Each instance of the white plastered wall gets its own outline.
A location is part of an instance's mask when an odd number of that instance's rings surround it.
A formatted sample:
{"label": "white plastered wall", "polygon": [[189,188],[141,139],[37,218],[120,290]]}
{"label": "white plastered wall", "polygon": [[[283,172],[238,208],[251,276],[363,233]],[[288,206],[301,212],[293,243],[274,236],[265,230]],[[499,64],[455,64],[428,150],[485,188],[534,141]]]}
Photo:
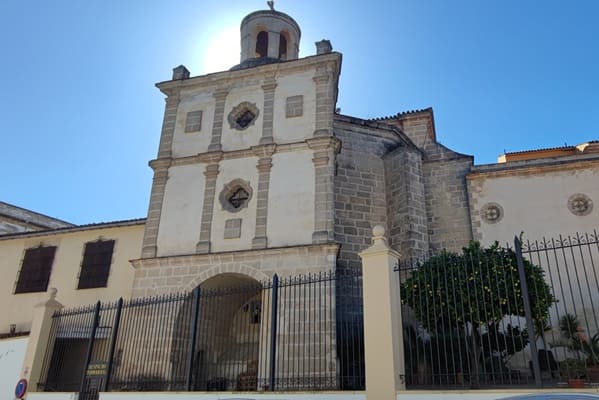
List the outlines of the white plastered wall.
{"label": "white plastered wall", "polygon": [[169,168],[169,177],[167,181],[160,221],[157,244],[157,255],[162,256],[178,254],[194,254],[200,234],[205,185],[204,164],[195,164],[173,167]]}
{"label": "white plastered wall", "polygon": [[[247,86],[247,87],[231,89],[226,99],[225,104],[223,122],[221,143],[223,151],[229,151],[242,149],[246,149],[259,144],[262,132],[263,116],[264,112],[263,107],[264,100],[263,91],[260,85]],[[227,118],[233,109],[242,102],[254,103],[259,110],[259,114],[254,123],[243,130],[232,129]]]}
{"label": "white plastered wall", "polygon": [[[277,143],[290,143],[304,140],[313,136],[315,128],[316,102],[315,84],[313,80],[314,73],[313,69],[305,72],[279,77],[277,80],[277,85],[275,93],[273,128],[274,141]],[[296,96],[303,95],[303,115],[299,117],[286,118],[286,99],[291,96]]]}
{"label": "white plastered wall", "polygon": [[[211,139],[214,116],[215,100],[211,93],[206,91],[182,91],[181,98],[177,114],[173,139],[173,145],[172,149],[174,157],[181,157],[192,156],[202,152],[206,152],[210,143]],[[187,133],[185,131],[185,126],[187,113],[194,111],[202,111],[201,130]]]}
{"label": "white plastered wall", "polygon": [[[2,257],[0,264],[2,275],[0,282],[0,302],[2,309],[0,316],[0,333],[8,332],[10,324],[16,324],[17,331],[30,331],[34,305],[48,298],[48,294],[44,292],[24,293],[14,294],[15,287],[25,250],[39,245],[50,246],[57,246],[48,286],[58,288],[57,300],[66,307],[72,307],[92,304],[98,301],[114,301],[120,297],[129,297],[133,282],[134,270],[129,260],[140,258],[144,224],[139,225],[102,229],[95,229],[59,234],[34,237],[0,240],[0,253]],[[106,288],[77,289],[79,275],[85,243],[99,240],[115,240],[113,256]]]}
{"label": "white plastered wall", "polygon": [[[545,174],[487,178],[482,181],[482,191],[474,196],[476,214],[487,203],[492,202],[497,203],[503,208],[504,214],[499,222],[491,224],[481,220],[480,232],[482,236],[481,242],[487,246],[496,240],[501,243],[512,242],[515,235],[524,232],[524,239],[536,240],[543,237],[552,238],[560,234],[566,235],[591,231],[599,227],[599,167],[581,170],[558,171]],[[568,198],[575,193],[583,193],[590,197],[594,204],[592,212],[585,216],[578,216],[571,213],[567,206]]]}
{"label": "white plastered wall", "polygon": [[1,398],[14,398],[9,396],[9,393],[14,393],[15,387],[20,375],[20,368],[23,363],[28,342],[28,337],[21,337],[19,338],[12,338],[0,340],[0,393],[2,394]]}
{"label": "white plastered wall", "polygon": [[[253,239],[255,234],[256,218],[257,191],[258,187],[258,172],[256,167],[257,161],[256,157],[249,158],[225,160],[220,163],[218,176],[216,186],[212,226],[211,237],[211,251],[215,252],[224,251],[251,249]],[[236,212],[231,212],[224,209],[219,200],[219,196],[225,185],[236,179],[240,179],[248,182],[253,192],[247,207],[242,208]],[[228,239],[224,239],[224,235],[225,221],[229,219],[236,219],[238,218],[242,219],[241,230],[241,237]]]}
{"label": "white plastered wall", "polygon": [[314,229],[314,168],[312,160],[313,154],[310,150],[287,153],[278,153],[273,156],[269,194],[267,226],[268,247],[276,247],[311,243]]}
{"label": "white plastered wall", "polygon": [[[480,186],[481,191],[473,194],[474,206],[477,215],[483,206],[490,202],[499,204],[503,210],[503,217],[495,224],[480,220],[481,227],[474,230],[482,234],[482,244],[489,245],[497,240],[502,246],[506,244],[513,248],[515,236],[523,232],[524,248],[529,240],[534,248],[537,239],[541,244],[545,237],[551,247],[551,239],[559,241],[559,237],[587,233],[599,228],[599,168],[591,168],[576,170],[566,170],[534,175],[518,175],[487,178],[475,184]],[[544,333],[547,344],[560,338],[559,319],[567,313],[575,314],[583,321],[584,329],[593,335],[599,328],[595,324],[595,318],[584,318],[595,314],[594,308],[599,302],[599,294],[596,289],[596,272],[590,259],[596,260],[599,256],[596,246],[583,247],[556,251],[524,253],[524,257],[533,263],[541,266],[554,295],[558,301],[549,310],[549,323],[554,331]],[[590,197],[594,204],[590,214],[582,216],[575,215],[568,209],[568,198],[575,193],[583,193]],[[525,370],[529,367],[522,357],[517,353],[512,359],[511,367]],[[562,347],[553,350],[554,357],[559,361],[567,357]],[[537,347],[543,348],[543,341],[537,340]]]}

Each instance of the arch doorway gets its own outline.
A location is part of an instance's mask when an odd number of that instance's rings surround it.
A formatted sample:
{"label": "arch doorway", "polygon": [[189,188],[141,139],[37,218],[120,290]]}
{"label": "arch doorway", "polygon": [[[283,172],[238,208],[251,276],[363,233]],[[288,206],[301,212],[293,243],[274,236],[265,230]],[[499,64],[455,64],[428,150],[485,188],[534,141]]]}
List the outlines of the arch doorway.
{"label": "arch doorway", "polygon": [[225,273],[213,277],[200,284],[196,318],[193,295],[185,307],[180,310],[177,320],[177,329],[181,329],[182,335],[175,335],[173,346],[181,349],[179,360],[173,364],[182,365],[189,359],[189,344],[192,336],[185,333],[194,331],[194,320],[196,337],[192,360],[191,389],[197,391],[250,391],[258,389],[258,372],[262,319],[262,301],[263,287],[258,281],[245,275],[232,273]]}

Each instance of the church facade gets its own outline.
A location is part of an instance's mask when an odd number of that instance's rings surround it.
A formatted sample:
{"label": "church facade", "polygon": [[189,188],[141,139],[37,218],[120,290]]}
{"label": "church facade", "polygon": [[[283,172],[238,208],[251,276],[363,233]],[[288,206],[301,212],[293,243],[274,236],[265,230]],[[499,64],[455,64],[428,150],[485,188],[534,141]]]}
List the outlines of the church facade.
{"label": "church facade", "polygon": [[[226,71],[193,77],[184,65],[174,68],[172,79],[157,84],[166,102],[157,157],[149,163],[154,172],[147,219],[77,227],[48,217],[36,225],[37,232],[26,232],[25,222],[18,224],[6,216],[4,234],[0,235],[0,265],[6,275],[15,278],[13,291],[6,285],[4,304],[26,304],[25,310],[6,312],[0,334],[17,321],[16,332],[31,330],[32,309],[52,286],[58,288],[57,299],[68,307],[121,297],[135,298],[191,291],[203,285],[223,287],[269,281],[275,274],[288,277],[323,272],[359,272],[362,265],[359,253],[371,245],[373,226],[383,225],[390,247],[400,253],[400,260],[421,260],[444,249],[457,252],[473,239],[488,244],[498,240],[504,243],[523,231],[532,237],[581,231],[592,232],[598,226],[599,176],[599,150],[597,142],[563,148],[505,154],[497,164],[474,166],[474,157],[451,150],[437,141],[433,110],[428,108],[370,120],[339,114],[336,108],[342,57],[326,39],[316,43],[316,54],[299,59],[300,27],[290,16],[273,9],[250,13],[241,23],[241,63]],[[110,252],[104,252],[102,283],[92,282],[83,288],[77,278],[89,267],[86,250],[110,244]],[[43,282],[36,282],[34,290],[19,290],[29,255],[53,247],[52,257],[30,265],[44,267]]]}
{"label": "church facade", "polygon": [[[290,16],[272,9],[250,13],[241,23],[241,63],[227,71],[192,77],[184,65],[174,69],[172,79],[155,85],[167,97],[157,158],[149,162],[154,174],[147,219],[134,221],[142,245],[114,246],[112,268],[130,270],[124,297],[138,297],[191,290],[215,275],[238,274],[252,281],[323,271],[360,271],[359,252],[370,246],[372,227],[383,225],[390,246],[401,254],[402,260],[421,259],[445,249],[458,252],[473,239],[489,244],[497,240],[505,244],[522,231],[530,238],[594,231],[599,215],[593,203],[599,201],[599,151],[596,142],[562,148],[533,150],[503,155],[496,164],[475,166],[474,157],[450,150],[437,141],[433,110],[429,108],[368,120],[335,112],[342,57],[326,39],[316,43],[316,54],[298,59],[300,27]],[[2,203],[3,234],[0,238],[7,257],[3,257],[2,268],[16,283],[28,248],[55,246],[62,255],[61,234],[84,234],[83,247],[94,225],[80,227]],[[57,256],[54,262],[45,286],[76,290],[78,276],[54,279],[81,268],[82,262],[72,261],[83,253],[80,248],[64,267]],[[31,296],[34,303],[41,293],[17,293],[7,290],[6,297]],[[130,222],[107,224],[112,229],[129,229]],[[115,239],[99,233],[96,240]],[[17,329],[27,331],[26,322]]]}
{"label": "church facade", "polygon": [[443,248],[456,250],[472,239],[465,177],[473,163],[473,158],[449,150],[436,141],[432,109],[400,114],[394,117],[371,121],[338,114],[335,109],[342,55],[333,51],[329,41],[317,42],[317,55],[298,59],[300,28],[292,18],[278,11],[268,10],[249,14],[241,24],[242,62],[228,71],[193,78],[183,65],[174,69],[172,80],[156,85],[167,97],[158,157],[149,163],[155,171],[141,257],[133,262],[137,274],[132,295],[140,296],[194,287],[213,274],[227,272],[248,274],[255,279],[264,279],[277,273],[286,275],[311,271],[360,268],[358,253],[369,244],[372,226],[381,224],[387,228],[392,245],[406,257],[420,257]]}

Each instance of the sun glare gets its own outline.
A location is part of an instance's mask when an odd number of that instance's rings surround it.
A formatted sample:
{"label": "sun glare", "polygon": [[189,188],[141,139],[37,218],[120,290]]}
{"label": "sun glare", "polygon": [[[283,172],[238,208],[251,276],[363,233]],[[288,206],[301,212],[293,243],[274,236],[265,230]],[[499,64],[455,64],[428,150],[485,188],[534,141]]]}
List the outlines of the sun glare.
{"label": "sun glare", "polygon": [[240,53],[240,34],[238,26],[232,26],[217,32],[209,42],[202,61],[202,68],[204,73],[209,73],[227,70],[239,63]]}

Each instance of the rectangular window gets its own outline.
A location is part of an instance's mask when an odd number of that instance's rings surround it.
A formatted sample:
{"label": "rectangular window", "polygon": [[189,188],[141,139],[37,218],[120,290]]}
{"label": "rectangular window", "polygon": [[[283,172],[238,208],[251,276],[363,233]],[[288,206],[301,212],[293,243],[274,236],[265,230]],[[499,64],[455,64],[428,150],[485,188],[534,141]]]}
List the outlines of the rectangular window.
{"label": "rectangular window", "polygon": [[241,229],[242,219],[230,219],[225,221],[224,239],[228,239],[233,238],[237,238],[241,237]]}
{"label": "rectangular window", "polygon": [[294,117],[298,117],[303,115],[303,97],[304,96],[300,95],[295,96],[287,97],[286,102],[286,117],[289,118]]}
{"label": "rectangular window", "polygon": [[186,116],[185,131],[186,133],[199,131],[201,130],[202,112],[203,111],[191,111],[193,112],[188,112]]}
{"label": "rectangular window", "polygon": [[99,241],[86,243],[79,279],[78,289],[106,287],[110,268],[115,240],[108,240],[106,241]]}
{"label": "rectangular window", "polygon": [[21,268],[15,290],[15,294],[18,293],[44,292],[47,290],[56,248],[55,246],[41,247],[26,249]]}

